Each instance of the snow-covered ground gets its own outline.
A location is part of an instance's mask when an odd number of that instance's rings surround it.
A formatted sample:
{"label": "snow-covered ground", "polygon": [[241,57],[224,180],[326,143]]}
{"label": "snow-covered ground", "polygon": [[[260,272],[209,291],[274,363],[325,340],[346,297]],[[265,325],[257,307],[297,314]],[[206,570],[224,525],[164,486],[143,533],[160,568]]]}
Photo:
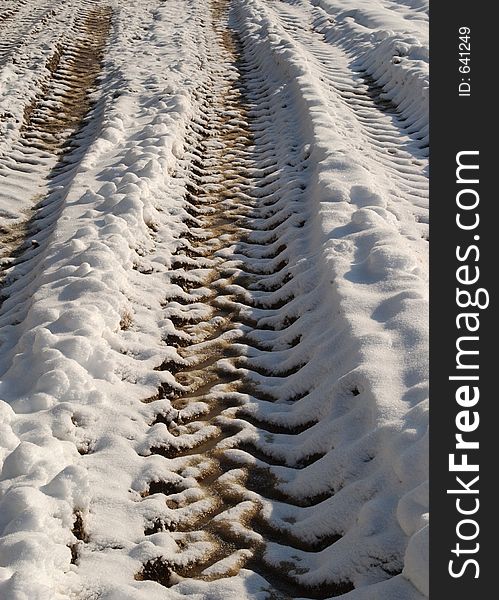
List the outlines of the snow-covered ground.
{"label": "snow-covered ground", "polygon": [[333,598],[350,600],[421,600],[428,596],[427,386],[428,181],[428,8],[426,0],[65,0],[0,0],[0,600],[84,600]]}

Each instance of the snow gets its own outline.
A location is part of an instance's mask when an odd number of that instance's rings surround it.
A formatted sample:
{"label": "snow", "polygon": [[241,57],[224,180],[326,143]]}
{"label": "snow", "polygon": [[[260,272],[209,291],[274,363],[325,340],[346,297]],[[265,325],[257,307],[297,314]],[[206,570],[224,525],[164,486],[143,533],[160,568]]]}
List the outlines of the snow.
{"label": "snow", "polygon": [[366,71],[383,90],[384,96],[394,102],[407,123],[409,133],[416,133],[424,145],[428,144],[429,137],[428,104],[429,80],[428,23],[429,5],[428,0],[373,2],[358,3],[358,7],[352,10],[351,2],[343,0],[316,0],[312,2],[317,8],[315,26],[331,43],[337,43],[347,51],[358,67]]}
{"label": "snow", "polygon": [[[15,20],[0,25],[16,51],[0,57],[0,114],[11,115],[0,119],[0,226],[11,232],[25,221],[35,199],[34,228],[27,231],[21,260],[12,257],[10,240],[2,251],[2,303],[0,315],[0,599],[21,600],[192,598],[196,600],[268,597],[268,581],[245,565],[251,550],[239,549],[204,569],[204,580],[173,575],[171,588],[135,577],[143,565],[159,556],[184,567],[210,552],[210,538],[202,531],[161,531],[145,536],[143,527],[156,521],[180,523],[209,512],[218,501],[199,483],[212,464],[202,454],[168,457],[150,452],[156,445],[188,449],[215,437],[228,425],[238,430],[217,444],[231,465],[217,480],[241,499],[211,519],[254,545],[263,538],[247,524],[257,506],[269,526],[305,543],[303,548],[271,541],[265,547],[263,560],[279,569],[284,560],[304,587],[349,580],[356,588],[342,595],[349,600],[420,600],[428,596],[427,319],[427,193],[428,79],[427,2],[421,1],[342,0],[234,0],[229,24],[238,32],[245,64],[256,150],[248,155],[246,169],[263,182],[273,213],[252,214],[241,226],[251,232],[246,240],[228,240],[210,259],[191,258],[194,269],[183,272],[195,282],[206,282],[216,263],[225,265],[220,279],[232,296],[218,299],[238,311],[237,325],[220,336],[242,359],[221,358],[216,364],[222,372],[249,380],[259,392],[235,391],[221,381],[180,411],[166,398],[153,399],[161,386],[182,387],[165,365],[196,360],[167,343],[181,314],[202,319],[196,352],[211,352],[200,331],[217,330],[206,299],[211,294],[209,281],[186,292],[175,279],[175,253],[191,227],[185,190],[192,161],[188,126],[201,120],[200,90],[235,71],[211,26],[214,16],[208,3],[198,1],[112,0],[112,26],[93,107],[64,166],[50,151],[35,151],[29,169],[19,172],[23,112],[48,77],[47,61],[59,43],[68,44],[83,1],[71,0],[51,15],[49,2],[34,0],[23,3]],[[246,466],[266,471],[275,483],[275,498],[246,483]],[[235,277],[256,265],[267,276],[244,287]],[[214,402],[236,401],[211,422],[202,419]],[[162,493],[147,493],[152,481],[171,485],[168,503]],[[317,551],[306,549],[329,534],[341,537]],[[76,514],[83,516],[84,540],[74,536]],[[178,425],[174,433],[163,421],[152,424],[159,413]],[[373,105],[373,99],[391,101],[386,112]],[[214,139],[212,153],[227,151]],[[77,545],[78,561],[72,564],[71,547]]]}

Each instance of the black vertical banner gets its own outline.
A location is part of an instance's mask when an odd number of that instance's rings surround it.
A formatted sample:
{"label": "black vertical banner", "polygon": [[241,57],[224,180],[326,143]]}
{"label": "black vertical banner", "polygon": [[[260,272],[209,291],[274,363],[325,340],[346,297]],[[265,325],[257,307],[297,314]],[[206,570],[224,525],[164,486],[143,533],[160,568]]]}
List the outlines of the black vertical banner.
{"label": "black vertical banner", "polygon": [[492,178],[499,170],[494,163],[499,154],[496,148],[498,111],[493,92],[497,85],[496,53],[493,43],[499,36],[488,4],[458,0],[450,3],[433,1],[430,14],[431,86],[430,114],[431,134],[430,157],[431,251],[430,303],[431,347],[430,357],[432,409],[431,416],[431,473],[430,593],[436,598],[477,600],[494,596],[494,581],[499,568],[492,564],[499,528],[495,510],[499,505],[496,459],[499,455],[499,428],[493,411],[499,396],[499,364],[495,343],[498,334],[496,288],[499,233],[497,226],[498,189],[492,187]]}

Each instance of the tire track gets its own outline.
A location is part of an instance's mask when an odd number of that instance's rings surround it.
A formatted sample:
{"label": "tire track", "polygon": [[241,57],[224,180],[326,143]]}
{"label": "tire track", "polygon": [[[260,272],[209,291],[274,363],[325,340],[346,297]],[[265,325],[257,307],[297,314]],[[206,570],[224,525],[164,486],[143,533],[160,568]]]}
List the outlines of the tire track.
{"label": "tire track", "polygon": [[4,27],[6,23],[12,20],[20,8],[22,6],[26,4],[27,0],[18,0],[15,6],[10,6],[0,12],[0,28]]}
{"label": "tire track", "polygon": [[[171,280],[177,290],[166,299],[165,314],[176,327],[166,342],[176,347],[179,360],[158,367],[175,374],[175,385],[165,385],[151,401],[169,399],[177,414],[159,413],[151,427],[163,426],[163,443],[152,445],[149,452],[171,459],[188,458],[196,473],[197,487],[193,489],[181,475],[172,482],[152,481],[142,495],[164,494],[172,519],[147,522],[144,532],[148,537],[169,529],[181,547],[189,548],[189,559],[173,563],[159,558],[146,562],[135,578],[154,581],[169,587],[187,577],[210,581],[236,574],[242,568],[250,569],[267,581],[274,598],[327,598],[341,595],[354,588],[347,578],[310,587],[299,579],[305,571],[299,564],[276,564],[267,557],[268,546],[293,548],[309,553],[322,551],[341,538],[341,532],[331,532],[310,542],[268,516],[272,506],[311,507],[327,499],[331,493],[302,498],[283,492],[272,468],[291,472],[308,467],[322,456],[305,452],[291,462],[269,453],[269,442],[300,435],[316,422],[279,427],[266,418],[253,418],[244,411],[244,401],[294,403],[299,397],[285,392],[289,380],[299,378],[304,364],[294,358],[300,339],[291,331],[301,316],[292,289],[291,255],[286,244],[286,234],[304,225],[300,209],[304,200],[306,160],[296,147],[287,147],[289,160],[283,166],[274,147],[277,132],[269,99],[272,89],[255,74],[255,66],[244,61],[242,45],[227,26],[227,3],[213,2],[213,18],[219,47],[211,48],[210,63],[224,66],[213,70],[211,83],[199,88],[200,115],[189,131],[191,148],[186,190],[189,216],[184,220],[190,232],[179,244]],[[286,111],[286,119],[293,119],[291,111]]]}
{"label": "tire track", "polygon": [[[112,553],[133,551],[133,564],[142,559],[134,585],[147,580],[172,588],[188,579],[209,582],[237,575],[243,568],[260,576],[269,598],[331,598],[355,589],[350,577],[361,569],[356,548],[342,556],[337,569],[330,547],[338,548],[351,525],[326,518],[334,509],[333,496],[366,477],[377,451],[372,441],[352,459],[340,448],[340,484],[333,487],[331,472],[323,477],[321,460],[332,447],[313,443],[315,438],[327,439],[317,406],[331,390],[314,381],[325,374],[312,364],[314,349],[306,335],[312,314],[318,310],[315,284],[300,266],[306,244],[310,198],[308,164],[310,149],[301,143],[296,107],[254,56],[249,38],[238,39],[236,18],[229,25],[228,2],[215,0],[202,37],[209,76],[204,75],[193,99],[199,111],[188,127],[187,156],[173,177],[185,181],[184,233],[177,241],[163,315],[171,327],[165,341],[177,354],[156,368],[175,376],[144,402],[155,416],[150,421],[148,440],[134,455],[163,457],[169,475],[163,481],[144,470],[140,483],[142,494],[133,494],[139,486],[120,491],[140,515],[138,536],[135,527],[126,542],[105,539],[93,512],[75,507],[70,562],[80,568],[90,589],[93,575],[82,562],[92,554],[112,571]],[[96,85],[111,13],[86,12],[79,21],[79,39],[70,46],[62,44],[46,64],[50,73],[34,102],[26,110],[17,153],[2,166],[30,194],[34,186],[55,191],[38,204],[30,223],[20,227],[16,239],[8,238],[16,268],[6,275],[10,283],[19,274],[23,286],[35,270],[39,248],[56,220],[65,192],[57,193],[79,161],[78,143],[86,144],[85,128],[96,116],[88,91]],[[145,560],[137,546],[167,532],[179,548],[174,557]],[[394,558],[374,554],[368,568],[370,580],[391,578],[401,571],[399,548],[389,548]],[[347,407],[339,417],[360,421],[353,400],[362,393],[354,373],[338,384]],[[310,468],[314,490],[292,485]],[[370,498],[361,490],[351,511],[358,521],[358,507]],[[336,572],[310,576],[312,561]],[[373,104],[363,88],[357,115]],[[373,124],[371,133],[377,147],[387,143]],[[79,445],[79,454],[93,454],[92,441]],[[135,315],[123,314],[121,329],[129,328]],[[85,430],[85,418],[74,414],[72,424]],[[146,551],[148,556],[166,547],[159,541]],[[151,496],[160,496],[166,510],[159,510]],[[122,524],[124,532],[133,520],[130,511]],[[102,594],[97,591],[81,591],[88,598]],[[32,257],[27,276],[22,265]],[[4,318],[12,320],[15,307]]]}
{"label": "tire track", "polygon": [[[43,200],[49,193],[52,181],[58,176],[63,176],[65,171],[72,168],[82,153],[73,153],[82,143],[80,132],[93,105],[92,93],[97,83],[106,42],[110,27],[111,9],[107,7],[97,7],[82,11],[66,41],[62,40],[46,64],[49,76],[41,82],[39,91],[33,101],[25,107],[19,138],[13,145],[8,154],[0,158],[0,173],[3,177],[1,195],[5,205],[13,205],[13,212],[0,227],[3,253],[0,271],[4,286],[12,282],[14,274],[6,272],[10,267],[25,259],[24,253],[28,249],[36,253],[42,239],[47,237],[48,231],[35,224],[39,217],[44,224],[44,218],[37,213],[47,213]],[[25,220],[21,222],[14,217],[18,212],[15,203],[22,199],[29,208]],[[27,239],[37,231],[41,232],[38,239]]]}
{"label": "tire track", "polygon": [[[299,5],[300,10],[285,2],[272,2],[271,6],[285,31],[298,43],[303,54],[308,57],[319,78],[330,94],[333,104],[340,101],[344,111],[350,112],[361,130],[367,146],[372,151],[368,153],[382,169],[392,186],[394,200],[407,206],[413,214],[422,239],[428,241],[428,208],[427,145],[419,133],[417,124],[407,125],[397,106],[384,98],[383,91],[373,79],[346,56],[344,51],[326,41],[321,31],[320,20],[314,13],[309,14],[309,23],[303,22],[303,17],[309,10],[304,8],[303,3]],[[391,209],[400,217],[396,207]],[[408,233],[410,240],[413,235]]]}
{"label": "tire track", "polygon": [[0,67],[4,65],[8,60],[12,56],[20,49],[27,39],[37,32],[47,27],[50,21],[58,12],[50,4],[46,5],[40,5],[30,6],[27,0],[19,0],[16,6],[10,7],[0,15]]}
{"label": "tire track", "polygon": [[90,108],[90,94],[93,90],[99,73],[105,44],[109,32],[111,13],[110,7],[102,7],[95,9],[85,10],[74,31],[75,40],[67,44],[61,44],[46,63],[51,76],[33,102],[25,108],[23,125],[21,131],[23,144],[58,153],[68,138],[77,128]]}

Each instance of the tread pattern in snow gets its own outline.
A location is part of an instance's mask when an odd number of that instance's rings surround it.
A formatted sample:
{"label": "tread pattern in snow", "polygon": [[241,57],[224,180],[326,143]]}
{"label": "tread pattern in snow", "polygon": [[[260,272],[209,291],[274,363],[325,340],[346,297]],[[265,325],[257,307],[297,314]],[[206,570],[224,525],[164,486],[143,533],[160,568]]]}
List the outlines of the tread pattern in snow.
{"label": "tread pattern in snow", "polygon": [[[109,33],[111,13],[110,7],[101,6],[97,8],[82,9],[71,30],[60,42],[55,52],[46,62],[48,76],[40,82],[40,88],[36,96],[25,108],[19,138],[9,152],[0,159],[0,174],[2,178],[2,188],[0,193],[9,203],[14,203],[20,194],[30,196],[33,204],[24,221],[15,220],[11,226],[8,222],[0,227],[3,265],[10,267],[17,262],[27,260],[26,250],[32,248],[28,255],[38,254],[39,237],[33,242],[34,237],[38,231],[44,239],[55,221],[53,214],[60,202],[55,202],[49,191],[61,184],[67,171],[74,168],[75,164],[82,155],[82,138],[89,137],[80,131],[93,104],[91,94],[95,89],[102,62],[104,47]],[[12,271],[4,282],[6,287],[16,276]],[[52,218],[47,218],[47,213],[52,213]],[[49,208],[46,199],[51,199]]]}
{"label": "tread pattern in snow", "polygon": [[[323,38],[314,6],[300,0],[278,3],[255,0],[163,2],[116,2],[116,24],[96,105],[92,103],[111,21],[107,4],[76,0],[68,36],[44,47],[46,67],[11,154],[0,159],[7,191],[40,189],[42,198],[29,221],[2,232],[12,251],[6,260],[1,324],[5,325],[2,365],[12,433],[6,453],[13,473],[1,481],[11,517],[1,542],[25,544],[30,531],[17,533],[18,477],[24,477],[23,452],[58,449],[45,477],[34,481],[30,510],[56,533],[46,539],[58,561],[41,567],[41,580],[79,598],[228,597],[305,598],[421,598],[402,571],[408,541],[414,533],[399,520],[399,499],[410,496],[420,481],[405,468],[424,434],[417,413],[424,398],[423,371],[392,361],[409,320],[394,322],[422,305],[418,275],[404,250],[426,248],[426,185],[423,140],[403,125],[397,106],[384,100],[376,82],[349,62],[348,52]],[[37,352],[45,353],[37,366],[42,372],[21,397],[15,380]],[[393,376],[377,368],[374,351],[390,346]],[[8,565],[9,589],[33,566]],[[416,325],[409,331],[416,355],[424,336]],[[18,43],[9,28],[7,53]],[[27,18],[22,27],[38,27]]]}
{"label": "tread pattern in snow", "polygon": [[[323,532],[309,535],[293,526],[294,518],[272,518],[273,512],[286,513],[286,507],[308,509],[328,500],[335,492],[327,488],[318,493],[285,491],[283,484],[294,479],[296,473],[317,463],[326,454],[299,443],[300,435],[318,424],[309,418],[295,422],[273,421],[271,415],[258,415],[258,407],[273,405],[283,408],[307,401],[311,390],[300,384],[314,354],[309,340],[303,341],[310,301],[303,289],[304,281],[295,280],[294,273],[301,249],[296,232],[305,226],[308,153],[281,132],[300,129],[292,109],[273,93],[272,84],[251,57],[251,48],[243,49],[220,24],[217,32],[226,51],[212,63],[225,65],[221,72],[214,71],[211,84],[198,89],[201,112],[190,133],[191,156],[186,197],[191,216],[186,219],[190,233],[179,245],[171,281],[178,286],[176,294],[166,299],[165,314],[176,326],[168,342],[175,345],[183,361],[166,363],[160,367],[175,374],[176,384],[164,385],[153,401],[169,398],[177,416],[159,414],[151,426],[166,425],[163,442],[150,447],[150,452],[169,458],[191,457],[191,467],[196,473],[196,488],[183,476],[172,482],[152,481],[143,495],[163,493],[172,518],[146,523],[146,536],[169,529],[184,545],[199,545],[198,558],[176,563],[154,559],[146,563],[136,578],[156,581],[169,587],[182,578],[198,578],[208,581],[236,574],[242,567],[253,570],[268,581],[276,597],[328,598],[343,595],[354,588],[346,575],[333,580],[322,577],[320,584],[309,583],[301,576],[308,571],[300,566],[300,553],[320,553],[341,539],[343,532],[330,523]],[[292,456],[274,451],[294,442],[298,442]],[[285,549],[290,558],[288,562],[273,559]],[[396,575],[398,568],[386,565],[385,574]],[[352,398],[360,392],[352,385]]]}

